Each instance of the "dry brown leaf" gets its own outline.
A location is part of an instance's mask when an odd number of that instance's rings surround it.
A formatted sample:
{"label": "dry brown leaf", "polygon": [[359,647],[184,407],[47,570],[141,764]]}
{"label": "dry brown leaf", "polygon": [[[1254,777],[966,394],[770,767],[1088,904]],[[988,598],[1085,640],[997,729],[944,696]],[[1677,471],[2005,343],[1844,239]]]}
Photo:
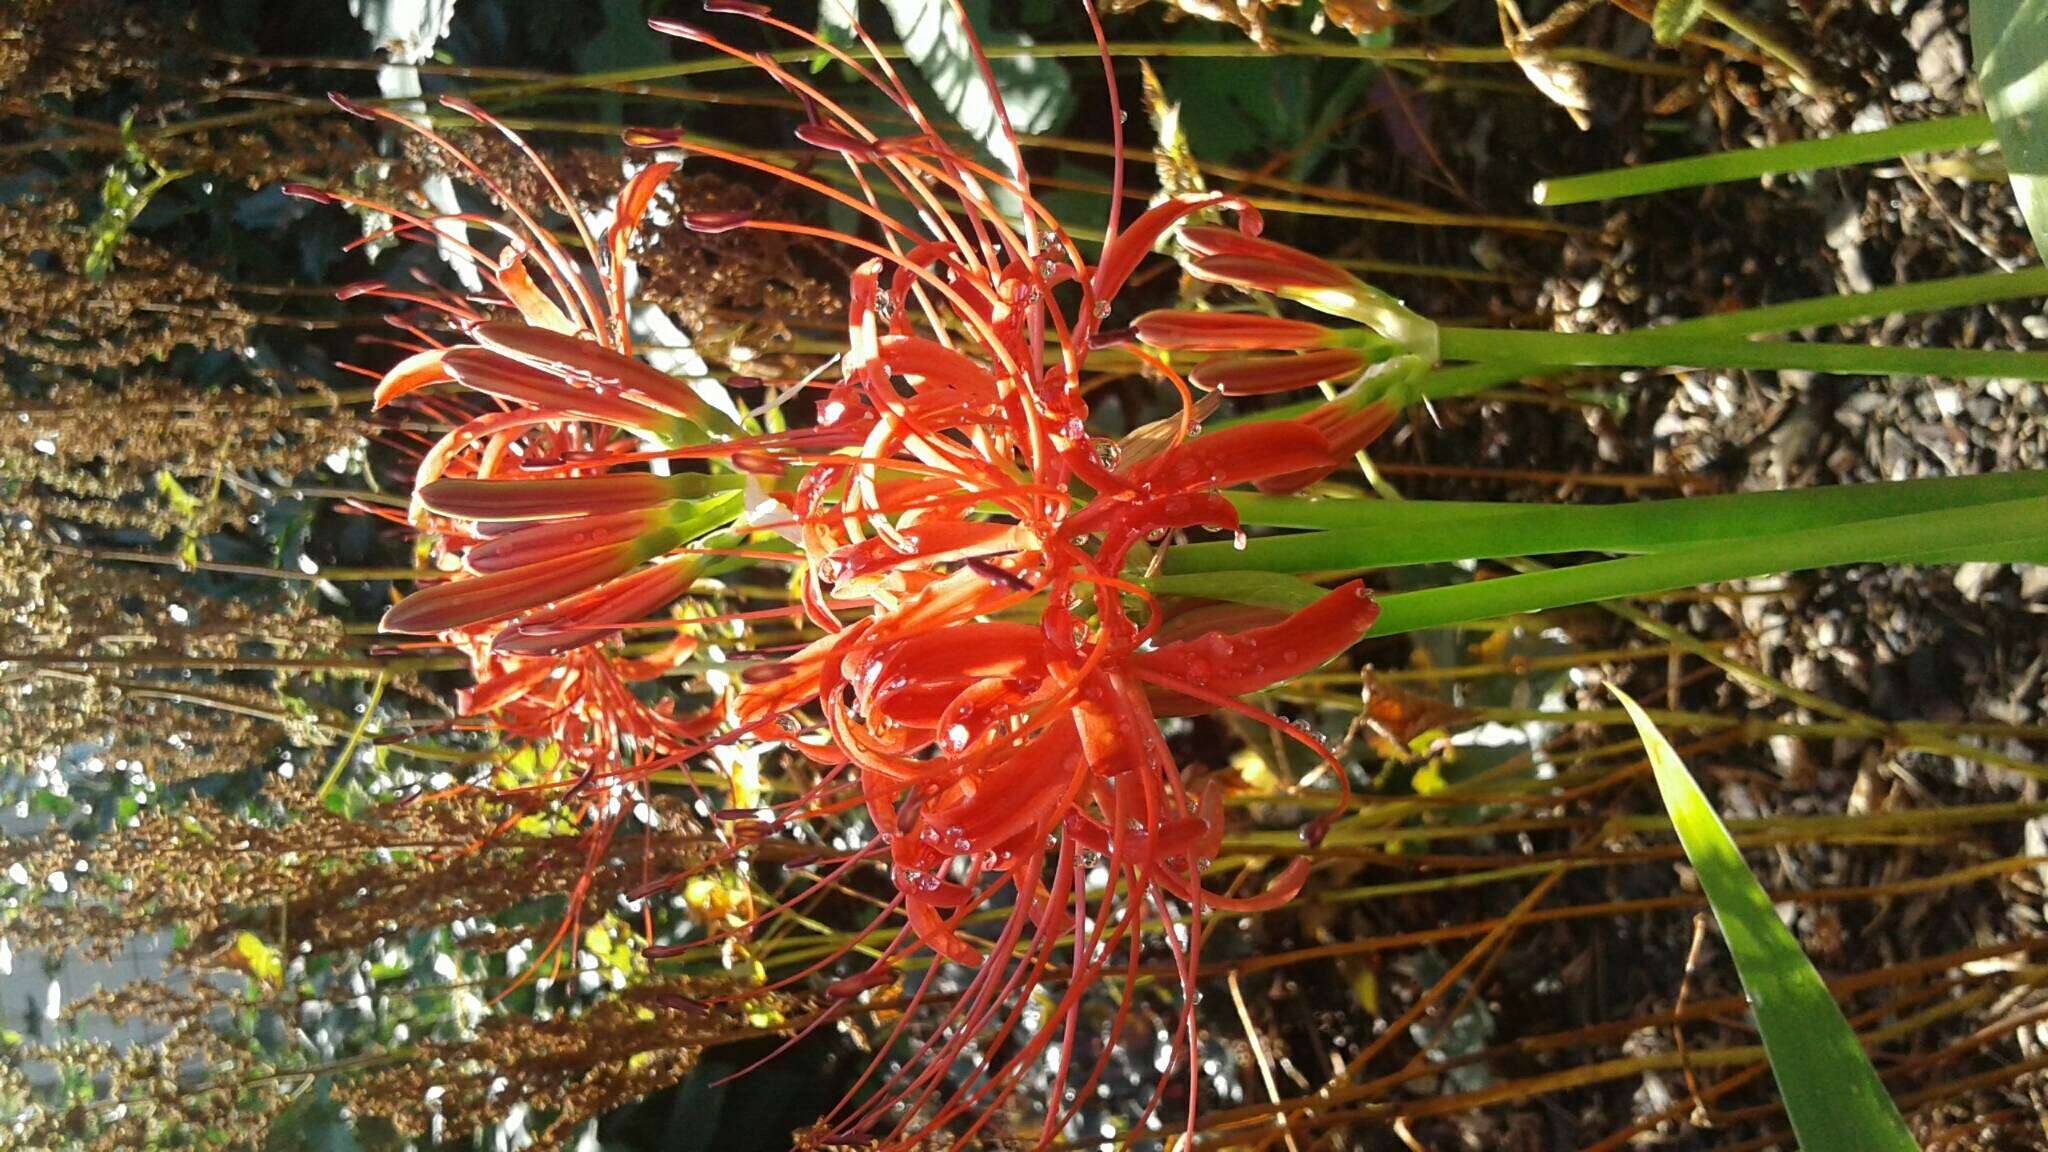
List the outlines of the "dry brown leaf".
{"label": "dry brown leaf", "polygon": [[[1162,3],[1177,15],[1237,27],[1263,48],[1275,47],[1268,26],[1272,14],[1279,9],[1298,7],[1303,0],[1108,0],[1105,10],[1111,13],[1128,12],[1149,3]],[[1355,35],[1384,30],[1403,19],[1388,0],[1322,0],[1323,13],[1333,25]]]}
{"label": "dry brown leaf", "polygon": [[1469,716],[1469,711],[1437,698],[1407,690],[1381,680],[1368,671],[1362,676],[1361,699],[1364,707],[1358,723],[1386,743],[1381,751],[1405,759],[1417,738],[1432,729],[1449,726]]}
{"label": "dry brown leaf", "polygon": [[1589,130],[1592,125],[1588,113],[1593,108],[1586,70],[1578,63],[1556,59],[1544,49],[1527,47],[1517,42],[1512,42],[1507,46],[1514,61],[1533,85],[1546,97],[1566,111],[1580,130]]}
{"label": "dry brown leaf", "polygon": [[1577,63],[1558,58],[1553,51],[1566,32],[1597,5],[1597,0],[1570,0],[1533,27],[1526,22],[1515,0],[1497,0],[1505,48],[1530,82],[1553,103],[1566,110],[1581,132],[1590,129],[1592,101],[1587,70]]}
{"label": "dry brown leaf", "polygon": [[1272,48],[1274,44],[1266,24],[1272,9],[1279,6],[1295,7],[1300,0],[1108,0],[1106,11],[1113,13],[1127,12],[1153,2],[1162,3],[1179,15],[1238,28],[1261,47]]}
{"label": "dry brown leaf", "polygon": [[1324,0],[1324,12],[1331,22],[1350,33],[1360,35],[1382,31],[1400,22],[1403,18],[1388,0]]}

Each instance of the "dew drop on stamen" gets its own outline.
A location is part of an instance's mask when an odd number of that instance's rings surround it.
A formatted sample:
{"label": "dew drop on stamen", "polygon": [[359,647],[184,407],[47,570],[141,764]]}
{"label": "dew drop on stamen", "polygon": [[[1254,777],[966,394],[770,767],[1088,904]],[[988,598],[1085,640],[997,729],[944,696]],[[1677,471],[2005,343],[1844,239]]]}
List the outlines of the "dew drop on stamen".
{"label": "dew drop on stamen", "polygon": [[1098,300],[1093,307],[1093,314],[1097,320],[1106,319],[1112,311],[1112,304],[1106,300]]}

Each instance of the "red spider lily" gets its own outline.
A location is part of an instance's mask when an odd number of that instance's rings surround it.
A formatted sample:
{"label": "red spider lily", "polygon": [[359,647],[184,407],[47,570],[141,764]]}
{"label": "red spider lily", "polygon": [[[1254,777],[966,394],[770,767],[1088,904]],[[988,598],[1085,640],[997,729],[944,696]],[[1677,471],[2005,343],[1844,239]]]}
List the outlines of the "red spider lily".
{"label": "red spider lily", "polygon": [[[1383,389],[1363,381],[1309,415],[1196,434],[1196,407],[1179,375],[1141,349],[1132,350],[1180,393],[1183,414],[1134,436],[1132,453],[1091,433],[1080,379],[1133,270],[1168,232],[1196,211],[1236,210],[1241,230],[1184,228],[1197,276],[1315,306],[1375,329],[1343,335],[1301,320],[1148,312],[1135,335],[1164,349],[1237,352],[1197,379],[1230,392],[1266,392],[1352,378],[1395,351],[1416,350],[1428,325],[1338,267],[1257,236],[1259,217],[1233,196],[1178,197],[1122,225],[1121,129],[1105,244],[1092,265],[1018,170],[1014,175],[973,158],[938,133],[878,47],[856,26],[859,56],[753,4],[723,0],[706,6],[772,27],[852,71],[908,118],[910,133],[884,137],[804,75],[696,25],[657,19],[654,28],[756,65],[813,113],[794,135],[847,169],[855,192],[670,130],[632,129],[627,142],[723,160],[831,200],[867,222],[862,235],[745,213],[685,216],[684,226],[709,233],[754,230],[831,240],[858,255],[841,376],[819,407],[821,425],[858,439],[840,451],[768,452],[808,469],[786,493],[785,533],[802,546],[801,603],[822,637],[777,663],[749,670],[732,705],[736,724],[825,767],[820,783],[772,811],[772,826],[864,807],[876,838],[838,864],[885,861],[895,890],[874,925],[904,923],[867,968],[833,981],[813,1028],[840,1018],[919,947],[970,969],[964,987],[943,998],[940,965],[903,993],[897,1035],[931,1006],[939,1034],[902,1068],[873,1071],[822,1125],[820,1140],[879,1136],[885,1146],[968,1145],[1015,1098],[1032,1067],[1060,1044],[1039,1138],[1054,1140],[1106,1071],[1072,1062],[1081,1001],[1098,977],[1134,974],[1147,947],[1164,945],[1181,976],[1183,1053],[1192,1133],[1196,993],[1205,914],[1271,908],[1291,899],[1308,874],[1300,859],[1252,897],[1208,890],[1203,875],[1224,834],[1216,790],[1189,787],[1158,718],[1230,710],[1304,743],[1344,782],[1343,768],[1313,739],[1240,698],[1309,671],[1357,642],[1377,614],[1370,594],[1354,581],[1294,615],[1245,627],[1186,630],[1162,643],[1163,610],[1125,568],[1139,544],[1187,528],[1237,529],[1224,487],[1296,487],[1341,466],[1393,418]],[[963,1073],[965,1055],[1010,1036],[1043,986],[1053,1006],[1028,1037]],[[768,985],[782,988],[847,964],[852,946]],[[918,228],[884,207],[884,192],[911,203]],[[1020,154],[998,95],[996,120],[1010,156]],[[1165,1079],[1133,1129],[1140,1132],[1165,1101]],[[1110,1022],[1107,1051],[1129,1024],[1127,1007]],[[1022,209],[1015,221],[998,208],[998,191]]]}
{"label": "red spider lily", "polygon": [[[422,587],[392,607],[381,622],[385,631],[435,636],[468,657],[475,685],[456,695],[463,717],[518,742],[545,742],[561,752],[557,774],[498,790],[521,813],[544,803],[585,825],[592,861],[600,859],[648,773],[702,751],[724,718],[717,707],[685,708],[674,693],[650,703],[634,685],[674,675],[697,651],[696,622],[663,618],[741,538],[728,531],[744,510],[744,477],[700,472],[658,474],[650,460],[728,457],[758,442],[695,388],[634,358],[626,303],[630,240],[674,162],[651,163],[625,184],[601,238],[536,153],[480,109],[456,99],[444,102],[511,139],[554,195],[550,210],[569,224],[581,252],[558,240],[535,207],[523,204],[456,144],[405,115],[336,98],[345,111],[419,133],[467,172],[507,215],[424,215],[343,193],[293,187],[293,194],[375,210],[395,222],[365,241],[390,235],[451,245],[476,267],[489,290],[468,295],[364,283],[343,293],[392,300],[411,310],[391,318],[414,341],[412,354],[378,378],[375,403],[409,405],[452,430],[420,448],[409,525],[423,537],[431,560],[452,578]],[[583,892],[579,887],[547,956],[576,930]],[[651,625],[652,644],[623,645],[621,633]],[[456,333],[452,342],[429,331],[428,324]]]}
{"label": "red spider lily", "polygon": [[[1202,412],[1180,373],[1149,350],[1229,353],[1195,368],[1195,383],[1235,395],[1345,381],[1397,352],[1433,357],[1433,328],[1344,270],[1259,236],[1259,216],[1234,196],[1178,197],[1124,222],[1121,111],[1107,238],[1093,263],[1033,192],[1030,178],[975,159],[936,130],[882,51],[856,26],[860,57],[748,2],[706,4],[776,29],[848,68],[909,118],[910,131],[884,137],[802,74],[696,26],[662,19],[653,26],[758,66],[813,113],[795,136],[847,170],[853,190],[672,131],[633,130],[629,145],[687,148],[823,197],[861,218],[860,235],[737,211],[684,215],[696,232],[766,231],[831,241],[855,254],[846,349],[811,429],[761,436],[631,355],[623,270],[630,235],[671,164],[650,165],[625,188],[602,241],[561,194],[590,269],[453,145],[395,113],[343,105],[424,133],[472,171],[512,219],[418,216],[384,204],[396,234],[445,242],[454,223],[498,235],[491,255],[458,241],[491,285],[486,301],[369,287],[362,291],[429,309],[461,334],[454,345],[430,338],[378,382],[378,401],[428,405],[458,425],[421,454],[412,518],[452,579],[411,594],[385,617],[386,628],[437,635],[471,656],[478,682],[460,704],[508,732],[560,742],[580,772],[568,795],[591,811],[600,852],[616,819],[618,787],[723,741],[778,745],[820,767],[817,782],[760,817],[722,811],[738,852],[773,827],[864,809],[875,835],[833,862],[807,901],[871,861],[885,865],[894,888],[874,926],[904,925],[861,970],[848,947],[768,986],[834,975],[813,1028],[841,1019],[918,948],[970,969],[961,988],[944,990],[938,963],[902,995],[897,1033],[936,1016],[937,1035],[900,1069],[877,1068],[826,1120],[822,1137],[967,1146],[1017,1099],[1029,1073],[1058,1045],[1040,1143],[1064,1131],[1107,1070],[1073,1060],[1083,998],[1100,977],[1133,979],[1150,947],[1171,955],[1184,1001],[1178,1025],[1191,1135],[1197,1082],[1195,999],[1207,915],[1278,907],[1299,891],[1310,865],[1299,858],[1252,896],[1204,886],[1225,829],[1218,788],[1190,786],[1159,719],[1230,711],[1306,745],[1346,788],[1343,768],[1319,742],[1241,698],[1311,670],[1358,641],[1377,611],[1356,581],[1281,619],[1171,618],[1130,569],[1140,546],[1187,529],[1238,529],[1227,487],[1296,488],[1340,467],[1392,421],[1394,396],[1370,375],[1307,415],[1197,433]],[[687,715],[639,699],[630,682],[675,670],[696,644],[682,628],[657,652],[629,658],[612,638],[668,606],[754,531],[778,533],[801,549],[800,612],[819,638],[775,663],[750,666],[724,710]],[[1335,331],[1301,320],[1148,312],[1127,349],[1181,399],[1181,413],[1117,442],[1093,433],[1081,381],[1135,268],[1167,234],[1196,212],[1236,212],[1239,229],[1183,228],[1195,275],[1338,315],[1371,331]],[[734,474],[655,475],[652,460],[723,462]],[[1041,988],[1052,1005],[1028,1036],[1004,1049]],[[1132,1128],[1141,1132],[1166,1103],[1165,1077]],[[1128,1003],[1108,1022],[1105,1053],[1130,1026]],[[1003,151],[1022,155],[997,97]],[[962,1072],[972,1051],[999,1053]]]}

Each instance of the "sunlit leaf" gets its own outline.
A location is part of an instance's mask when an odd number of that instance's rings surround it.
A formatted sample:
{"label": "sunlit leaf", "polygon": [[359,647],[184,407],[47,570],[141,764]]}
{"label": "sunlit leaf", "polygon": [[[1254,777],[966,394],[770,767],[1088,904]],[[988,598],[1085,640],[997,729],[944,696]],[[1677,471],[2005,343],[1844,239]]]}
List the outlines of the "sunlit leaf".
{"label": "sunlit leaf", "polygon": [[135,220],[162,189],[187,173],[162,169],[147,157],[132,139],[132,123],[124,121],[122,128],[125,144],[123,155],[109,166],[102,184],[100,211],[89,226],[89,243],[83,270],[91,280],[102,280],[111,269],[117,252]]}
{"label": "sunlit leaf", "polygon": [[2048,75],[2048,0],[1971,0],[1970,23],[1980,89],[2005,158],[2008,174],[2039,254],[2048,257],[2048,85],[2042,78]]}
{"label": "sunlit leaf", "polygon": [[[1017,133],[1044,133],[1064,122],[1074,103],[1068,75],[1056,61],[1012,57],[988,62],[1001,98],[1000,106],[990,90],[953,6],[928,0],[882,0],[905,52],[949,115],[998,162],[1013,173],[1021,171],[1022,159],[1010,146],[1001,127],[1004,109]],[[987,43],[1030,45],[1028,36],[991,34],[989,0],[966,0],[963,6],[969,20]],[[826,0],[828,4],[853,2],[849,0]]]}
{"label": "sunlit leaf", "polygon": [[1918,1148],[1831,994],[1742,859],[1733,840],[1676,751],[1631,696],[1609,686],[1633,720],[1650,759],[1663,802],[1707,898],[1738,971],[1795,1134],[1804,1152],[1902,1152]]}
{"label": "sunlit leaf", "polygon": [[1658,0],[1652,15],[1653,36],[1659,44],[1668,46],[1678,44],[1705,12],[1705,0]]}
{"label": "sunlit leaf", "polygon": [[274,987],[282,983],[283,973],[282,959],[277,950],[252,933],[243,930],[236,935],[233,946],[236,960],[253,978],[263,985]]}
{"label": "sunlit leaf", "polygon": [[[851,12],[851,0],[844,4],[831,0],[824,0],[819,6],[819,14],[816,30],[817,37],[825,43],[841,47],[858,44]],[[813,73],[822,72],[831,62],[832,58],[830,54],[822,50],[812,54],[811,69]]]}
{"label": "sunlit leaf", "polygon": [[181,519],[187,519],[195,515],[198,509],[198,502],[169,471],[159,471],[156,481],[158,493],[166,500],[174,514]]}

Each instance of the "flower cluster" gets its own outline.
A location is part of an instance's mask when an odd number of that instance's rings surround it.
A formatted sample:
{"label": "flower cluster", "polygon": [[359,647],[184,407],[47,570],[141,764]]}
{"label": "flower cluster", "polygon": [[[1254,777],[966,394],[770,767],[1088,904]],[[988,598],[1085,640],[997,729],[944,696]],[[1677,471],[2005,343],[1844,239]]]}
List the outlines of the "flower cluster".
{"label": "flower cluster", "polygon": [[[642,167],[619,193],[601,237],[537,153],[483,110],[457,98],[442,103],[511,139],[551,191],[554,204],[526,205],[457,143],[407,114],[334,96],[343,111],[420,135],[468,173],[505,216],[470,212],[418,213],[399,205],[297,184],[286,191],[319,202],[345,203],[390,221],[356,243],[399,237],[440,246],[477,271],[485,290],[460,294],[420,284],[364,282],[342,292],[399,305],[388,317],[409,356],[377,377],[374,400],[448,429],[431,441],[400,428],[390,440],[418,460],[409,510],[364,506],[417,532],[429,565],[443,576],[391,606],[380,624],[385,632],[430,637],[467,657],[474,683],[454,701],[463,724],[554,747],[568,776],[516,781],[519,812],[550,804],[580,814],[590,831],[590,860],[598,860],[650,772],[699,754],[723,720],[717,707],[684,707],[679,694],[638,692],[636,686],[674,675],[697,653],[697,621],[662,617],[744,538],[729,531],[743,509],[743,477],[712,474],[706,462],[743,438],[740,416],[633,355],[628,296],[631,239],[675,163]],[[580,887],[554,944],[572,936],[582,909]],[[546,213],[569,222],[582,252],[559,240]]]}
{"label": "flower cluster", "polygon": [[[505,240],[495,257],[471,254],[523,323],[494,320],[458,298],[377,289],[435,310],[462,335],[453,346],[431,339],[379,382],[380,402],[446,384],[483,403],[423,453],[412,518],[452,576],[393,607],[385,628],[441,636],[473,654],[479,678],[464,710],[521,726],[623,725],[668,764],[708,741],[749,741],[816,765],[806,784],[776,806],[717,814],[738,847],[807,820],[863,812],[873,833],[816,865],[826,878],[804,900],[866,864],[882,865],[892,883],[873,928],[904,927],[855,959],[852,945],[736,998],[834,975],[814,1028],[856,1010],[919,948],[967,969],[965,987],[942,989],[943,964],[901,993],[902,1021],[938,1015],[938,1035],[905,1065],[876,1071],[824,1124],[821,1139],[880,1134],[890,1146],[971,1141],[1059,1044],[1041,1138],[1064,1131],[1105,1070],[1072,1066],[1079,1000],[1099,977],[1135,973],[1148,947],[1164,946],[1192,1005],[1207,914],[1277,907],[1308,875],[1301,857],[1251,896],[1204,887],[1225,830],[1218,789],[1188,784],[1159,720],[1231,711],[1306,745],[1344,785],[1345,771],[1317,741],[1242,698],[1319,666],[1355,644],[1376,618],[1372,595],[1355,580],[1292,612],[1165,603],[1146,588],[1144,562],[1184,530],[1238,531],[1229,488],[1297,491],[1341,467],[1393,422],[1402,379],[1435,356],[1433,327],[1339,267],[1261,237],[1258,213],[1226,194],[1172,199],[1124,222],[1121,146],[1105,241],[1092,261],[1016,172],[983,161],[946,139],[863,30],[851,52],[744,0],[710,0],[707,9],[754,20],[830,57],[892,103],[910,130],[884,136],[810,78],[700,26],[658,19],[654,28],[756,65],[812,113],[794,135],[844,170],[838,178],[775,165],[675,130],[631,130],[629,145],[732,163],[852,211],[864,223],[855,232],[725,210],[682,217],[696,233],[752,230],[832,243],[854,256],[846,342],[835,379],[808,385],[809,428],[768,434],[633,357],[625,321],[625,239],[675,160],[650,164],[626,187],[603,238],[580,231],[596,283],[525,209],[498,196],[521,229],[466,216]],[[628,657],[615,637],[685,595],[711,566],[757,555],[799,561],[795,609],[817,638],[774,661],[749,664],[719,712],[682,721],[609,685],[674,668],[692,646],[686,626],[655,656]],[[1248,292],[1266,311],[1151,311],[1109,328],[1138,264],[1176,231],[1192,276]],[[1144,371],[1179,401],[1177,414],[1114,439],[1092,425],[1085,384],[1091,361]],[[1263,395],[1320,386],[1333,394],[1300,415],[1201,430],[1208,397]],[[1030,1035],[962,1076],[963,1059],[1013,1034],[1037,991],[1052,989]],[[383,208],[411,235],[445,239],[447,221]],[[1192,1113],[1196,1026],[1189,1006],[1180,1019]],[[1276,314],[1282,300],[1349,322],[1340,328]],[[1101,1050],[1111,1050],[1128,1019],[1119,1011]],[[1238,228],[1187,223],[1233,212]],[[1002,115],[1007,154],[1022,155]],[[1163,1105],[1164,1079],[1140,1125]]]}
{"label": "flower cluster", "polygon": [[[827,53],[892,101],[915,130],[884,137],[807,79],[693,24],[656,20],[655,28],[756,63],[815,114],[796,137],[844,164],[858,196],[812,176],[778,171],[671,131],[629,132],[629,142],[726,158],[802,186],[864,216],[872,235],[833,234],[801,222],[724,215],[684,221],[691,228],[821,235],[858,254],[841,375],[817,402],[819,428],[845,431],[857,447],[828,454],[778,454],[795,472],[786,495],[786,532],[803,549],[802,604],[821,638],[787,659],[751,671],[733,704],[735,720],[828,767],[819,785],[765,816],[771,826],[860,805],[879,836],[838,863],[886,862],[895,893],[878,920],[906,924],[866,972],[839,980],[833,993],[849,1000],[885,981],[905,953],[922,946],[974,973],[946,1010],[943,1037],[827,1121],[831,1135],[887,1131],[890,1144],[972,1139],[1075,1022],[1078,1000],[1099,975],[1135,968],[1149,940],[1164,939],[1192,1003],[1205,912],[1275,907],[1298,891],[1308,865],[1300,859],[1253,897],[1208,892],[1202,877],[1224,834],[1216,790],[1188,788],[1158,718],[1228,709],[1273,727],[1329,759],[1321,745],[1239,698],[1311,670],[1354,644],[1376,616],[1370,593],[1353,581],[1289,616],[1233,611],[1169,615],[1131,569],[1135,550],[1186,528],[1238,529],[1226,488],[1298,489],[1341,466],[1392,422],[1392,399],[1369,367],[1396,354],[1434,356],[1430,326],[1336,266],[1258,236],[1257,214],[1227,195],[1174,199],[1123,225],[1113,207],[1100,257],[1090,263],[1028,181],[975,160],[937,131],[873,43],[860,59],[751,4],[721,1],[706,7],[750,17]],[[1241,228],[1181,227],[1195,277],[1301,303],[1364,324],[1339,331],[1299,320],[1226,312],[1149,312],[1124,333],[1105,329],[1134,270],[1190,214],[1235,209]],[[1117,441],[1093,430],[1083,385],[1091,357],[1110,349],[1134,358],[1180,394],[1180,415]],[[1233,396],[1343,383],[1347,390],[1299,418],[1245,423],[1199,435],[1189,383]],[[1043,1107],[1043,1138],[1052,1139],[1092,1094],[1104,1067],[1075,1070],[1064,1058]],[[1013,1030],[1035,988],[1061,987],[1031,1037],[960,1083],[960,1059]],[[939,993],[936,965],[904,999],[911,1012]],[[1210,353],[1184,382],[1160,353]],[[915,206],[915,228],[887,209],[884,189]],[[850,949],[785,980],[846,963]],[[1195,1023],[1185,1010],[1180,1027],[1192,1055]]]}

